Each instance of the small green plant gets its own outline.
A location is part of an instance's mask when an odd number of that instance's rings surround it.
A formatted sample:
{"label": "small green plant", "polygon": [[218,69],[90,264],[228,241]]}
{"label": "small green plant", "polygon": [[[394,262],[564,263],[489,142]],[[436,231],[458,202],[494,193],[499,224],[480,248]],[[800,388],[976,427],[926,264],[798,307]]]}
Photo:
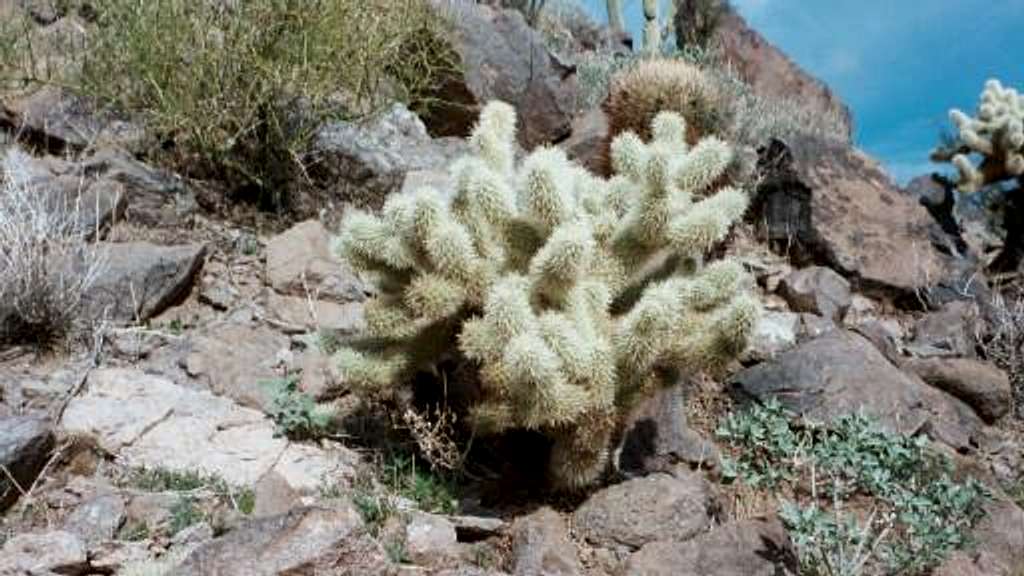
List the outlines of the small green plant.
{"label": "small green plant", "polygon": [[416,502],[419,509],[427,512],[451,514],[456,511],[457,498],[455,497],[456,489],[454,481],[439,473],[432,470],[429,466],[417,461],[415,457],[401,454],[393,454],[385,461],[381,468],[381,479],[386,486],[397,494]]}
{"label": "small green plant", "polygon": [[148,539],[150,536],[150,530],[148,524],[144,522],[125,523],[118,532],[118,539],[125,541],[142,541]]}
{"label": "small green plant", "polygon": [[399,540],[391,540],[384,543],[384,549],[388,558],[392,563],[399,564],[406,564],[410,562],[404,543]]}
{"label": "small green plant", "polygon": [[206,516],[200,507],[195,497],[190,495],[179,495],[177,501],[171,506],[170,513],[169,533],[173,535],[199,522],[206,520]]}
{"label": "small green plant", "polygon": [[[854,576],[881,568],[888,574],[925,575],[955,550],[968,546],[970,530],[984,514],[982,504],[989,496],[987,490],[974,478],[960,482],[952,480],[952,464],[944,457],[928,448],[927,439],[890,433],[877,422],[861,414],[843,416],[829,426],[798,420],[773,400],[729,417],[718,431],[718,436],[732,445],[738,454],[725,465],[728,480],[737,477],[752,485],[776,488],[786,483],[790,488],[810,486],[808,501],[785,503],[780,513],[797,545],[805,576]],[[855,498],[868,498],[872,503],[869,514],[858,515],[850,508]]]}
{"label": "small green plant", "polygon": [[294,440],[318,438],[326,434],[332,419],[330,412],[317,404],[313,398],[298,388],[299,378],[295,374],[283,378],[262,382],[269,391],[272,398],[267,412],[276,425],[276,434]]}
{"label": "small green plant", "polygon": [[231,486],[228,482],[219,476],[194,470],[180,471],[161,468],[143,468],[131,469],[122,480],[123,485],[131,488],[148,492],[175,492],[190,496],[196,496],[204,492],[244,514],[251,514],[255,504],[255,493],[251,488]]}

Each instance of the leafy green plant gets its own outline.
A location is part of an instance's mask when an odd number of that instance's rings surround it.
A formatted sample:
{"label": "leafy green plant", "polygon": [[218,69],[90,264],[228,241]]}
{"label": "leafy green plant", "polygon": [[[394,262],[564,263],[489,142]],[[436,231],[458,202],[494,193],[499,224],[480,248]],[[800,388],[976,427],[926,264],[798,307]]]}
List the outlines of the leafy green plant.
{"label": "leafy green plant", "polygon": [[[725,469],[751,485],[775,488],[785,483],[791,488],[811,486],[809,501],[784,503],[780,514],[790,531],[801,556],[803,573],[809,576],[853,576],[882,568],[887,574],[926,574],[955,550],[969,546],[970,530],[984,514],[982,504],[989,496],[983,485],[973,478],[960,482],[952,480],[952,465],[945,457],[929,449],[925,437],[910,437],[888,432],[879,423],[861,414],[843,416],[828,426],[798,420],[773,400],[727,418],[717,435],[734,446],[739,455]],[[850,501],[866,498],[871,502],[870,514],[858,515],[852,512]]]}
{"label": "leafy green plant", "polygon": [[381,469],[381,480],[386,486],[397,494],[414,501],[419,509],[427,512],[450,514],[456,512],[456,489],[454,481],[438,472],[433,471],[430,467],[418,462],[415,457],[399,454],[395,454],[386,460]]}
{"label": "leafy green plant", "polygon": [[298,388],[299,378],[295,374],[287,377],[263,382],[264,386],[270,391],[271,399],[267,412],[276,425],[276,434],[295,440],[315,438],[322,436],[327,432],[332,416],[330,412],[317,404],[313,398]]}
{"label": "leafy green plant", "polygon": [[547,469],[553,486],[571,490],[591,485],[603,474],[617,421],[644,393],[674,380],[679,370],[718,370],[742,350],[760,312],[759,302],[747,291],[748,276],[741,263],[727,259],[704,262],[710,250],[724,240],[749,203],[747,193],[715,185],[732,159],[732,149],[723,141],[709,137],[690,148],[686,140],[686,121],[676,113],[663,113],[654,119],[650,143],[627,131],[612,144],[612,161],[618,175],[607,181],[570,162],[559,148],[540,147],[518,164],[515,155],[515,111],[505,103],[493,102],[486,106],[470,140],[474,154],[453,164],[455,190],[451,199],[430,188],[390,197],[379,215],[357,210],[346,212],[338,244],[351,265],[375,279],[380,293],[365,306],[369,338],[351,348],[342,348],[334,357],[345,382],[369,396],[393,400],[419,369],[431,370],[442,357],[457,350],[475,367],[480,383],[468,420],[478,433],[493,435],[516,429],[536,430],[554,441]]}

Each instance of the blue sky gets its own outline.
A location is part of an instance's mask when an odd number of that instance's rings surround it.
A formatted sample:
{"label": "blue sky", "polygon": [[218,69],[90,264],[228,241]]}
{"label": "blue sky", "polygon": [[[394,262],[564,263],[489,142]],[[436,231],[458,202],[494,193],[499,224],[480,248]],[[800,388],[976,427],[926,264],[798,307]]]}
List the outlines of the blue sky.
{"label": "blue sky", "polygon": [[[948,126],[947,113],[951,106],[973,111],[984,80],[997,76],[1006,84],[1024,89],[1024,0],[798,0],[733,0],[733,4],[753,27],[811,73],[826,81],[853,110],[856,144],[884,162],[895,179],[901,182],[937,168],[926,159],[941,130]],[[641,0],[624,0],[626,16],[630,28],[638,31],[641,19]],[[605,0],[581,0],[598,20],[605,20]]]}

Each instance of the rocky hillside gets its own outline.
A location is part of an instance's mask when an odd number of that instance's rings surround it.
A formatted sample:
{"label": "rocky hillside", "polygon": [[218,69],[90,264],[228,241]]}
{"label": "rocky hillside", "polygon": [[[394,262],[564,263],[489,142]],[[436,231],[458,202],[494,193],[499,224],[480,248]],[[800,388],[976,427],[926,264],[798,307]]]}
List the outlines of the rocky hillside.
{"label": "rocky hillside", "polygon": [[[590,169],[610,164],[631,175],[616,150],[605,96],[637,64],[616,36],[575,15],[528,21],[520,10],[473,2],[407,2],[446,20],[439,37],[426,25],[402,32],[388,78],[374,84],[374,106],[318,116],[316,109],[355,99],[348,84],[287,100],[287,114],[261,107],[256,127],[286,118],[309,131],[287,143],[288,156],[252,155],[280,142],[264,133],[241,152],[246,132],[215,152],[196,144],[202,127],[222,123],[206,109],[201,122],[166,124],[152,110],[89,91],[90,60],[73,57],[110,48],[109,17],[118,3],[0,0],[0,56],[21,63],[28,46],[38,55],[29,68],[0,65],[0,575],[352,575],[514,576],[933,574],[1019,576],[1024,571],[1024,365],[1017,275],[993,272],[994,250],[981,240],[1007,236],[978,206],[953,218],[952,188],[894,185],[878,163],[849,143],[851,114],[827,88],[730,13],[719,26],[720,55],[739,73],[721,85],[723,60],[666,64],[675,68],[672,89],[705,89],[705,133],[669,132],[674,116],[660,116],[650,138],[691,159],[713,138],[735,152],[703,185],[722,197],[732,189],[748,207],[695,260],[724,260],[743,272],[743,293],[761,310],[739,349],[714,338],[715,363],[650,367],[640,378],[657,378],[634,402],[616,398],[599,433],[582,438],[605,457],[595,476],[568,490],[552,485],[546,463],[558,453],[548,427],[513,426],[485,435],[472,410],[499,384],[452,344],[387,390],[369,388],[344,351],[380,334],[380,303],[400,280],[363,273],[372,254],[352,258],[353,214],[380,215],[426,186],[452,197],[481,173],[465,171],[467,154],[505,158],[475,127],[485,104],[502,100],[518,117],[518,138],[508,146],[509,174],[541,145]],[[451,338],[442,321],[431,325],[409,355],[422,355]],[[434,301],[466,298],[477,277],[433,294]],[[605,183],[575,167],[563,171],[599,190]],[[396,61],[432,83],[414,90]],[[382,258],[393,256],[389,234],[373,236]],[[221,6],[219,18],[243,18],[244,9]],[[205,63],[203,49],[189,45],[190,64]],[[828,119],[811,128],[785,114]],[[437,72],[428,64],[450,57],[457,65]],[[563,467],[584,461],[585,447],[571,453]],[[432,258],[429,245],[413,258],[415,267]]]}

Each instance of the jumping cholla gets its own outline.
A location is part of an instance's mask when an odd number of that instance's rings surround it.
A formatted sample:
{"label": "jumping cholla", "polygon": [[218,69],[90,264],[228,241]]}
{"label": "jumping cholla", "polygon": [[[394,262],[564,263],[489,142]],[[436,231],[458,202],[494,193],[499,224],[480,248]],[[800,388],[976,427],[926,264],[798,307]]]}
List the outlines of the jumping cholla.
{"label": "jumping cholla", "polygon": [[[974,192],[986,185],[1018,177],[1024,176],[1024,95],[1009,87],[1003,87],[999,81],[994,79],[987,82],[981,96],[977,117],[973,118],[956,109],[950,110],[950,117],[958,132],[956,139],[951,145],[938,148],[932,154],[932,160],[951,162],[958,170],[960,174],[958,186],[962,192]],[[970,153],[979,153],[983,158],[979,165],[975,166],[969,157]]]}
{"label": "jumping cholla", "polygon": [[616,177],[601,180],[567,159],[559,148],[539,147],[517,166],[515,159],[515,112],[509,105],[494,101],[485,107],[470,140],[474,154],[452,165],[454,190],[450,198],[430,188],[388,198],[380,216],[357,210],[346,214],[338,241],[343,258],[374,278],[380,294],[367,304],[366,321],[375,343],[371,350],[342,349],[335,358],[343,379],[362,390],[386,394],[454,345],[479,369],[479,401],[470,411],[478,433],[498,433],[512,429],[538,430],[553,440],[548,474],[556,487],[574,489],[593,483],[605,468],[609,448],[624,411],[647,390],[672,382],[678,372],[720,368],[742,350],[759,314],[759,304],[745,289],[749,279],[740,264],[726,259],[703,265],[706,253],[726,235],[748,206],[746,193],[728,186],[712,193],[732,157],[731,147],[711,136],[688,148],[684,118],[672,112],[656,116],[649,145],[629,131],[617,137],[611,149]]}

